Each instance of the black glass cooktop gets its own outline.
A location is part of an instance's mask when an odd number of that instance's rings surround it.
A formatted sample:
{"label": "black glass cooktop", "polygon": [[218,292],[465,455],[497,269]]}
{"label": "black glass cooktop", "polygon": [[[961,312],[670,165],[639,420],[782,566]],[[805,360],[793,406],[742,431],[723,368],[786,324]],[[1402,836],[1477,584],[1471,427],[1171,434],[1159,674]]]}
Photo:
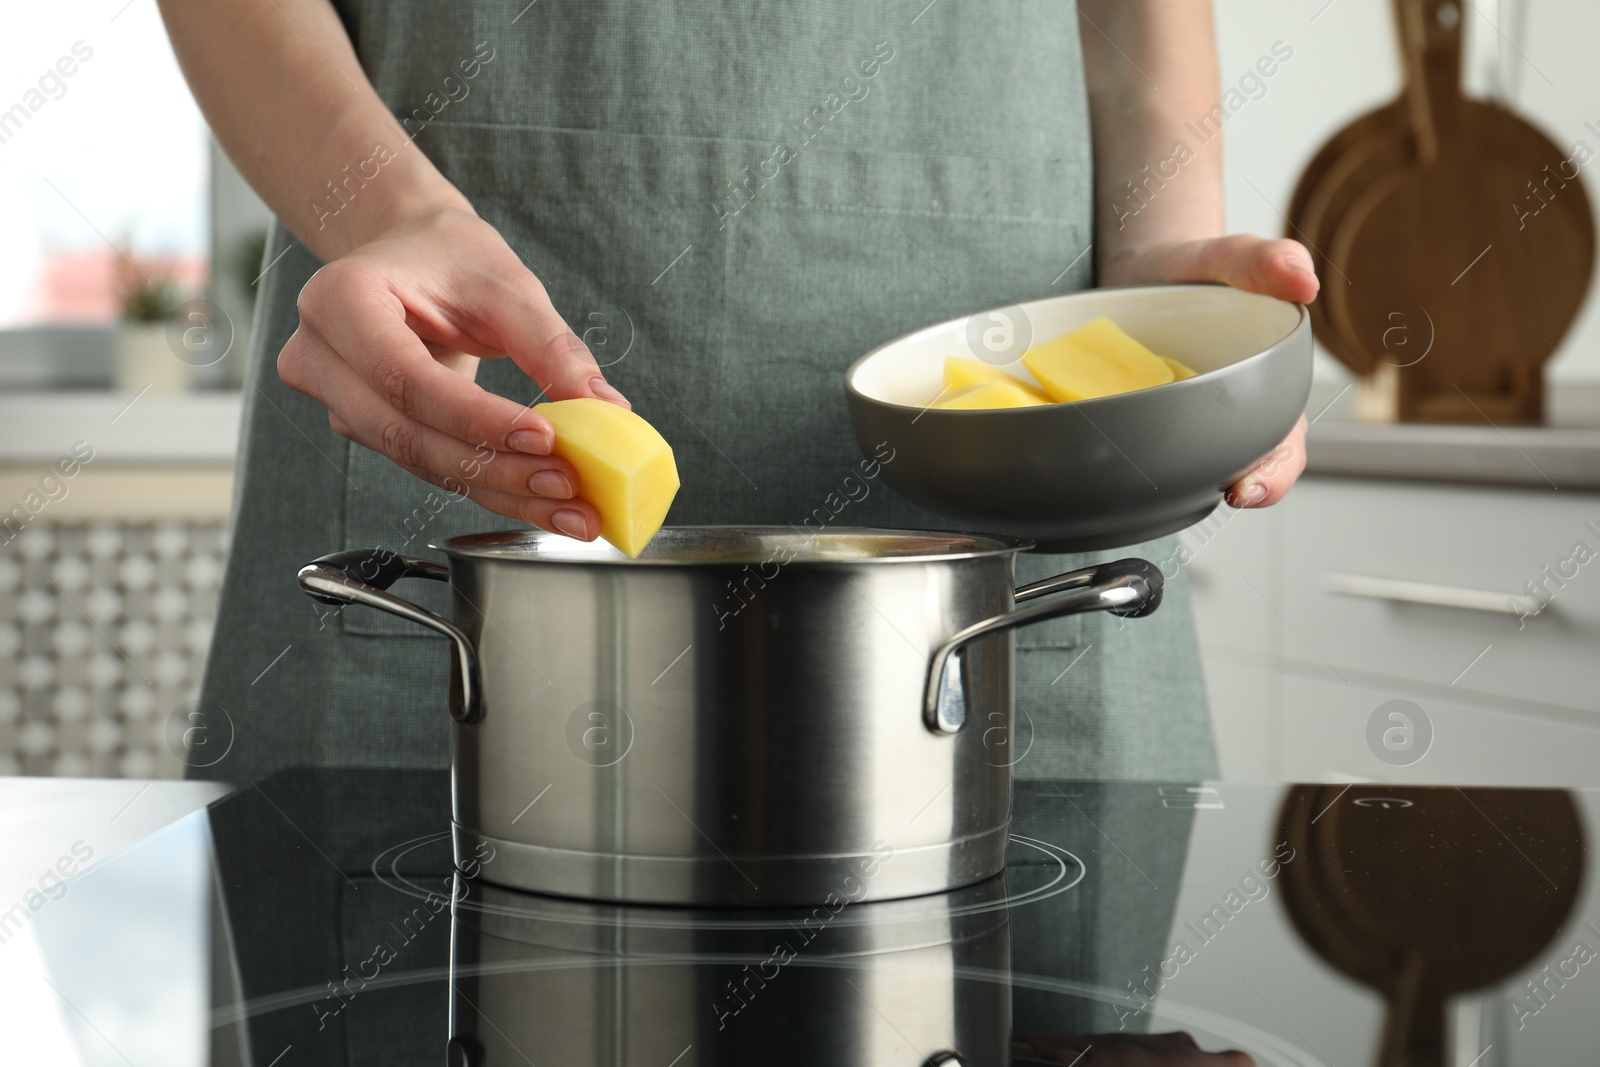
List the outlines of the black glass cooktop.
{"label": "black glass cooktop", "polygon": [[[740,911],[611,906],[521,894],[493,886],[488,855],[455,870],[450,853],[447,774],[428,771],[290,771],[241,790],[80,874],[9,943],[0,993],[6,1023],[61,1035],[84,1065],[626,1065],[632,1067],[751,1064],[892,1065],[1046,1063],[1093,1065],[1221,1064],[1306,1065],[1566,1066],[1600,1060],[1600,912],[1585,853],[1600,793],[1446,788],[1018,782],[1008,868],[1002,877],[946,895],[881,903],[837,898],[811,909]],[[32,996],[28,966],[58,999]]]}

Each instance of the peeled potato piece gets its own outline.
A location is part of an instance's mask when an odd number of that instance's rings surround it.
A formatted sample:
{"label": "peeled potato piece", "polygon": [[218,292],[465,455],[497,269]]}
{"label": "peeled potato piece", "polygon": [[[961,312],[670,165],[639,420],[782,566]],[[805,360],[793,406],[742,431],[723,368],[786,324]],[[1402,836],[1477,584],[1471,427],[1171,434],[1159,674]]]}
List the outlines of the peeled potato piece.
{"label": "peeled potato piece", "polygon": [[1161,359],[1170,367],[1174,374],[1174,380],[1182,380],[1197,375],[1196,371],[1179,361],[1162,355]]}
{"label": "peeled potato piece", "polygon": [[943,386],[950,391],[987,382],[998,382],[1017,386],[1043,403],[1048,402],[1046,395],[1040,390],[1005,371],[1000,368],[976,359],[968,359],[946,356],[944,363]]}
{"label": "peeled potato piece", "polygon": [[934,403],[934,408],[954,410],[989,409],[1043,406],[1048,402],[1033,395],[1018,383],[987,381],[960,387]]}
{"label": "peeled potato piece", "polygon": [[547,418],[555,431],[554,453],[570,462],[578,475],[577,495],[595,506],[601,517],[600,536],[629,557],[637,557],[662,525],[680,484],[671,447],[642,416],[618,406],[592,397],[542,403],[533,409]]}
{"label": "peeled potato piece", "polygon": [[1102,316],[1071,332],[1028,349],[1022,358],[1025,365],[1041,383],[1049,397],[1058,402],[1077,401],[1137,390],[1173,381],[1176,373],[1163,359],[1129,336],[1108,318]]}

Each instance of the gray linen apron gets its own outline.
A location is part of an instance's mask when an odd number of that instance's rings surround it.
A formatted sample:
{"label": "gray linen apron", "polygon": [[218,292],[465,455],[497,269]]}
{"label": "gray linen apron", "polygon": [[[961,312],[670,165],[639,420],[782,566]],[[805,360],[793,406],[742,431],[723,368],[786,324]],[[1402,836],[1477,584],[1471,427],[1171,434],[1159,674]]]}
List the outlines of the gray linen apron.
{"label": "gray linen apron", "polygon": [[[1091,284],[1091,150],[1074,6],[1059,0],[757,3],[753,0],[549,0],[439,4],[342,0],[339,10],[378,91],[416,142],[397,151],[424,151],[509,241],[617,385],[674,446],[683,485],[668,522],[798,523],[822,508],[832,524],[937,528],[949,525],[860,474],[841,389],[843,368],[874,345],[935,321]],[[446,645],[429,632],[377,611],[321,609],[296,590],[295,569],[330,550],[378,545],[438,559],[428,542],[516,524],[443,494],[330,431],[324,409],[279,382],[274,358],[297,324],[295,296],[319,263],[280,227],[274,230],[254,329],[232,544],[201,706],[233,730],[229,755],[194,774],[246,782],[288,765],[446,766]],[[1137,622],[1083,615],[1017,633],[1020,777],[1197,779],[1217,773],[1186,588],[1180,575],[1157,614]],[[1093,557],[1021,556],[1019,583],[1123,553],[1169,559],[1172,539]],[[524,403],[540,390],[507,359],[483,363],[479,384]],[[446,590],[436,583],[404,582],[396,592],[444,611]]]}

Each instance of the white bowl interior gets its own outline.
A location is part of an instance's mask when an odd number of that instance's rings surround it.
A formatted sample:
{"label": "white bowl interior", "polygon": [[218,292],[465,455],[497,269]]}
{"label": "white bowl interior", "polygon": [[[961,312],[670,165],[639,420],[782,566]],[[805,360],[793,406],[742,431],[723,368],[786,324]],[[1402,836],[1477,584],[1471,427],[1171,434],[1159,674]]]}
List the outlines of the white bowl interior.
{"label": "white bowl interior", "polygon": [[[1201,373],[1212,372],[1261,352],[1291,334],[1303,315],[1298,305],[1222,286],[1197,285],[1091,290],[1017,304],[1025,316],[1034,344],[1051,340],[1104,314],[1157,354],[1179,360]],[[933,326],[892,341],[869,354],[853,372],[851,383],[862,395],[883,402],[915,406],[927,404],[941,389],[944,357],[977,358],[968,340],[968,326],[1006,328],[1006,323],[985,313]],[[1019,359],[1002,369],[1025,381],[1038,384]],[[1016,307],[1002,312],[1015,315]]]}

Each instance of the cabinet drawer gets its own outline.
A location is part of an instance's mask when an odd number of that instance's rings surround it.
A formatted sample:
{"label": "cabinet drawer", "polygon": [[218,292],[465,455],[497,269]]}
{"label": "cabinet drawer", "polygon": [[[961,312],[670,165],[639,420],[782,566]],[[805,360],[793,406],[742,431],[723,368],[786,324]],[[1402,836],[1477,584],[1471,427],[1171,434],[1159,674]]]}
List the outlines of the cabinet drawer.
{"label": "cabinet drawer", "polygon": [[[1289,780],[1322,781],[1354,777],[1379,781],[1436,784],[1572,787],[1600,785],[1600,716],[1591,727],[1578,719],[1563,721],[1436,698],[1424,692],[1344,683],[1288,673],[1282,680],[1281,722],[1283,775]],[[1413,756],[1425,728],[1432,739],[1421,759],[1402,767],[1379,757],[1383,731],[1390,730],[1395,762]],[[1392,700],[1407,700],[1418,712],[1403,706],[1380,712],[1376,741],[1368,734],[1374,713]],[[1404,719],[1390,719],[1391,711],[1405,715]]]}
{"label": "cabinet drawer", "polygon": [[[1285,575],[1278,624],[1278,653],[1285,659],[1353,676],[1378,674],[1431,686],[1454,686],[1526,702],[1600,712],[1600,495],[1308,479],[1283,503]],[[1513,604],[1527,610],[1544,606],[1536,615],[1519,617]],[[1435,599],[1463,602],[1452,607],[1422,602]]]}

